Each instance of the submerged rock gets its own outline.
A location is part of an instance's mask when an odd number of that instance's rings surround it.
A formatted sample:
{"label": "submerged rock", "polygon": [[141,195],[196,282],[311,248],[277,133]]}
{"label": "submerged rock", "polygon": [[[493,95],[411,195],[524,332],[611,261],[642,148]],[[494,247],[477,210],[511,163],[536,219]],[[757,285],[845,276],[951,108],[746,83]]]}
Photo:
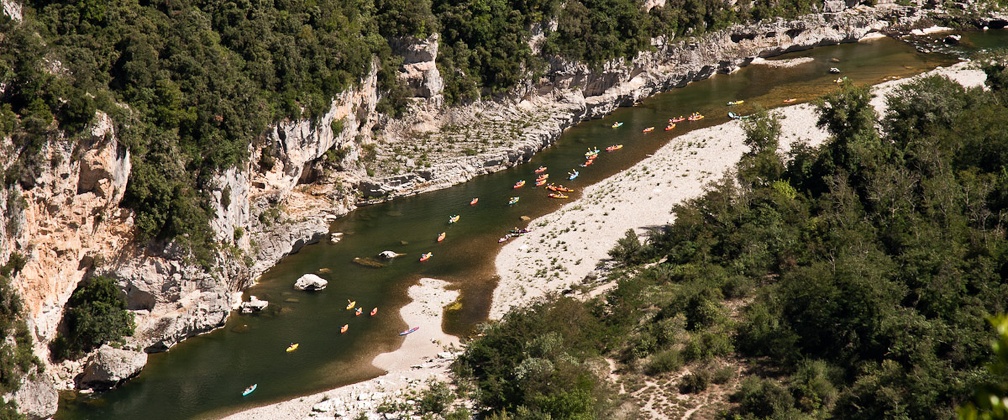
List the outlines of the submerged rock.
{"label": "submerged rock", "polygon": [[312,291],[319,291],[325,289],[328,282],[315,274],[306,274],[298,278],[293,287],[299,290]]}

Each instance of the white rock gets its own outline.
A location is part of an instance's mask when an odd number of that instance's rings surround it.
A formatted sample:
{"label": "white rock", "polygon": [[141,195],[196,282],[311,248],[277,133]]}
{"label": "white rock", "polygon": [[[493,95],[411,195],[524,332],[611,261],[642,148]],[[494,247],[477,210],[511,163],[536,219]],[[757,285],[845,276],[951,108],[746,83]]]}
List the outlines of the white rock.
{"label": "white rock", "polygon": [[317,291],[325,289],[328,282],[317,275],[308,273],[302,276],[295,281],[294,287],[299,290],[313,291]]}

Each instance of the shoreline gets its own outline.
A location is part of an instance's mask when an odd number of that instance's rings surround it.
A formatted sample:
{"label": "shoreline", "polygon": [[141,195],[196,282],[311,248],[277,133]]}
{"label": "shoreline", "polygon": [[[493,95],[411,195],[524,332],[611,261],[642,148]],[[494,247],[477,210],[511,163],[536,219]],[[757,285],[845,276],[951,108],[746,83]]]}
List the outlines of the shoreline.
{"label": "shoreline", "polygon": [[[672,206],[702,194],[710,182],[721,178],[727,169],[733,168],[747,148],[743,145],[744,133],[740,121],[730,121],[722,124],[693,131],[672,139],[652,155],[629,168],[584,189],[581,196],[555,212],[530,221],[532,232],[509,242],[498,253],[495,263],[500,280],[494,292],[488,319],[498,320],[511,308],[582,283],[597,276],[608,260],[607,253],[629,228],[639,235],[650,226],[659,226],[673,221]],[[387,398],[399,398],[424,389],[427,379],[447,381],[450,362],[459,348],[459,338],[442,332],[443,308],[457,298],[458,292],[444,289],[448,282],[424,277],[407,291],[412,301],[400,310],[400,315],[408,325],[422,328],[409,336],[399,349],[376,356],[371,363],[388,373],[369,380],[231,414],[225,419],[300,419],[314,414],[348,416],[372,412]],[[798,140],[813,144],[824,142],[828,134],[814,126],[818,117],[813,106],[807,103],[777,108],[770,111],[782,118],[781,152],[786,153],[791,143]],[[917,76],[941,74],[967,86],[982,85],[985,76],[982,71],[971,69],[968,61],[947,67],[941,67]],[[881,115],[885,93],[914,78],[907,78],[874,85],[872,104]],[[558,259],[551,267],[563,267],[536,278],[544,261]],[[578,229],[566,229],[579,220]]]}
{"label": "shoreline", "polygon": [[[605,283],[603,277],[609,257],[608,252],[630,228],[641,238],[649,227],[661,226],[673,221],[672,206],[704,194],[707,184],[719,179],[734,166],[748,149],[743,143],[745,134],[740,121],[730,121],[723,124],[692,131],[672,139],[652,155],[629,168],[584,189],[582,196],[552,213],[531,221],[532,231],[505,245],[498,254],[495,262],[500,279],[491,304],[489,319],[501,319],[512,306],[521,305],[555,292],[564,292],[580,285],[595,287]],[[821,144],[829,135],[815,126],[818,116],[810,103],[776,108],[769,112],[779,116],[782,127],[779,153],[786,154],[792,143],[799,140],[807,144]],[[981,86],[985,78],[984,72],[971,68],[970,62],[962,62],[946,67],[940,67],[913,77],[874,85],[872,104],[880,115],[884,114],[885,96],[898,86],[916,78],[936,74],[943,75],[966,86]]]}
{"label": "shoreline", "polygon": [[397,350],[380,354],[371,361],[372,365],[387,372],[369,380],[230,414],[222,418],[233,420],[268,418],[272,420],[302,419],[313,413],[332,415],[339,417],[353,416],[358,412],[375,410],[386,398],[406,396],[412,391],[422,390],[428,380],[447,381],[450,364],[460,347],[459,338],[445,333],[441,325],[443,308],[458,297],[459,291],[445,289],[451,283],[431,278],[421,278],[418,283],[409,287],[408,292],[411,301],[400,309],[400,317],[411,327],[420,326],[416,332],[406,335],[403,343]]}

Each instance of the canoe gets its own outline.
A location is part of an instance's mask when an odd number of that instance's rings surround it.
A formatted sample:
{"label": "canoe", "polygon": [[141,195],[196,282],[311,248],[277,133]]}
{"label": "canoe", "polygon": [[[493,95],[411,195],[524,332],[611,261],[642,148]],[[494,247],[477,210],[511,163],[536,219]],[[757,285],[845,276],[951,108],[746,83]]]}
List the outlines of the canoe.
{"label": "canoe", "polygon": [[345,325],[341,327],[340,333],[342,334],[348,331],[349,325],[347,324],[343,324]]}
{"label": "canoe", "polygon": [[523,187],[525,185],[525,181],[524,180],[520,180],[514,184],[513,188],[516,189]]}
{"label": "canoe", "polygon": [[519,201],[519,197],[511,197],[509,200],[508,205],[513,205],[517,203]]}
{"label": "canoe", "polygon": [[549,174],[547,173],[548,174],[543,174],[538,176],[537,178],[537,182],[539,180],[545,180],[549,178]]}
{"label": "canoe", "polygon": [[557,192],[573,192],[574,190],[570,188],[565,187],[562,185],[557,186],[553,185],[550,186],[546,188],[550,189],[549,190]]}
{"label": "canoe", "polygon": [[623,125],[623,122],[616,122],[610,127],[615,128],[617,128]]}
{"label": "canoe", "polygon": [[798,99],[796,98],[788,98],[783,100],[783,103],[792,103],[796,101]]}
{"label": "canoe", "polygon": [[437,240],[437,242],[441,242],[445,239],[446,235],[446,232],[442,232],[438,235]]}
{"label": "canoe", "polygon": [[470,203],[471,206],[475,206],[478,202],[479,199],[477,198],[473,198]]}
{"label": "canoe", "polygon": [[348,304],[346,308],[348,310],[353,310],[356,305],[356,301],[353,301],[348,299]]}
{"label": "canoe", "polygon": [[697,113],[693,113],[688,119],[690,121],[697,121],[702,119],[705,117],[701,114]]}
{"label": "canoe", "polygon": [[676,126],[676,124],[674,123],[670,123],[669,125],[665,127],[665,131],[669,131],[673,130]]}
{"label": "canoe", "polygon": [[575,170],[571,170],[573,171],[569,172],[569,180],[573,180],[577,178],[579,175],[579,173]]}
{"label": "canoe", "polygon": [[448,221],[449,224],[452,224],[456,222],[460,219],[460,215],[456,215],[458,214],[450,216],[450,217]]}
{"label": "canoe", "polygon": [[370,316],[375,316],[377,313],[378,312],[378,308],[376,307],[372,309],[370,313]]}
{"label": "canoe", "polygon": [[591,165],[595,161],[592,159],[587,160],[587,161],[580,165],[582,167],[586,167]]}
{"label": "canoe", "polygon": [[539,174],[544,172],[548,169],[547,168],[546,166],[541,166],[534,171],[535,174]]}
{"label": "canoe", "polygon": [[537,187],[542,186],[547,182],[546,179],[536,180],[535,185]]}
{"label": "canoe", "polygon": [[418,325],[407,330],[405,330],[399,333],[400,336],[404,336],[412,333],[416,331],[420,328]]}
{"label": "canoe", "polygon": [[743,101],[745,100],[737,100],[735,101],[731,101],[727,102],[727,106],[732,106],[739,105],[745,102]]}
{"label": "canoe", "polygon": [[243,392],[242,393],[242,397],[247,396],[254,392],[257,388],[257,384],[253,384],[246,388],[245,388]]}
{"label": "canoe", "polygon": [[686,121],[687,118],[682,116],[678,116],[680,117],[673,118],[669,120],[672,123],[677,123],[681,122]]}
{"label": "canoe", "polygon": [[362,309],[361,307],[357,307],[355,311],[355,316],[358,316],[362,314]]}
{"label": "canoe", "polygon": [[598,148],[594,148],[596,149],[589,149],[585,154],[585,158],[593,158],[593,157],[598,155],[600,151]]}
{"label": "canoe", "polygon": [[655,130],[653,126],[652,127],[648,127],[642,130],[643,133],[649,133]]}
{"label": "canoe", "polygon": [[428,260],[432,255],[431,251],[423,254],[422,255],[419,260],[420,262],[424,262]]}
{"label": "canoe", "polygon": [[606,148],[607,153],[608,152],[612,152],[618,150],[620,150],[623,146],[622,144],[618,144],[616,145],[612,145]]}
{"label": "canoe", "polygon": [[291,352],[296,351],[299,346],[299,344],[297,343],[293,343],[286,348],[286,352],[290,353]]}
{"label": "canoe", "polygon": [[551,198],[558,199],[565,199],[569,198],[569,196],[561,193],[551,193],[547,195]]}

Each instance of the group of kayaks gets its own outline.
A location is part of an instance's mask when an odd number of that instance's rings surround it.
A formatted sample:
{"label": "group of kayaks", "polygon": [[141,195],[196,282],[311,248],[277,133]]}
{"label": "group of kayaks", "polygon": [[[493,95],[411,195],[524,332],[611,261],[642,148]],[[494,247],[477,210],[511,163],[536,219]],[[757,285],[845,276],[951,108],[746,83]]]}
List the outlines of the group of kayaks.
{"label": "group of kayaks", "polygon": [[[355,316],[360,316],[363,312],[363,308],[357,305],[355,300],[348,299],[348,303],[346,309],[354,312]],[[242,390],[242,396],[245,397],[255,392],[259,384],[255,383]],[[290,343],[285,350],[286,353],[292,353],[298,350],[300,345],[299,343]],[[349,328],[349,324],[344,324],[340,329],[340,333],[343,334],[347,332]],[[378,312],[378,307],[374,307],[370,312],[370,316],[375,317]],[[420,327],[415,327],[409,330],[399,333],[399,335],[405,335],[414,331]]]}
{"label": "group of kayaks", "polygon": [[[670,131],[676,128],[677,123],[685,121],[698,121],[704,118],[704,116],[698,112],[693,112],[690,116],[686,117],[681,115],[677,117],[670,118],[664,130],[666,131]],[[655,129],[654,125],[643,129],[642,132],[647,133],[653,132]],[[733,101],[737,103],[742,103],[742,101]],[[618,127],[614,124],[613,128]]]}

